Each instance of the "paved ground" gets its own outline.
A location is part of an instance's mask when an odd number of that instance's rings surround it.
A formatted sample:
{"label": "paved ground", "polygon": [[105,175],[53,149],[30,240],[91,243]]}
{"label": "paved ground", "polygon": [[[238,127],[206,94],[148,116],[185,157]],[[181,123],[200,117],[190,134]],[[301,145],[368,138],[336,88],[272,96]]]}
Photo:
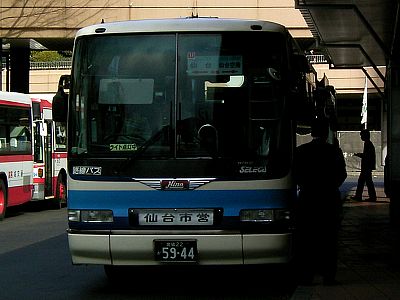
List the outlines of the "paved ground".
{"label": "paved ground", "polygon": [[[291,298],[292,300],[309,299],[338,299],[342,300],[349,299],[371,300],[388,299],[400,299],[400,228],[391,224],[389,217],[389,201],[384,194],[382,177],[374,178],[378,199],[376,203],[350,201],[348,197],[354,195],[357,177],[350,176],[344,185],[342,193],[347,199],[344,205],[344,217],[340,236],[338,272],[337,277],[339,284],[334,286],[322,286],[322,278],[316,278],[314,286],[299,286]],[[367,198],[366,189],[362,198]]]}

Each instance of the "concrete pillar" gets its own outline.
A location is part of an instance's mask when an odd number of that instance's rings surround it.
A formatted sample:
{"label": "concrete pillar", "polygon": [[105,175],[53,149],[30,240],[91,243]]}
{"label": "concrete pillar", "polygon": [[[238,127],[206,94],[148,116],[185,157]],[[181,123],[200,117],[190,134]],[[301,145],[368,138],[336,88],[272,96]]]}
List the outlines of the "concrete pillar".
{"label": "concrete pillar", "polygon": [[10,75],[11,73],[10,80],[10,91],[15,92],[25,93],[29,93],[29,79],[30,57],[30,53],[29,42],[27,46],[12,46],[10,49],[10,66],[11,70]]}
{"label": "concrete pillar", "polygon": [[2,47],[3,43],[2,44],[3,40],[3,39],[0,38],[0,65],[1,63],[0,72],[0,91],[2,90],[3,82],[2,83],[3,71],[3,67],[2,63],[3,57],[3,51]]}
{"label": "concrete pillar", "polygon": [[386,178],[389,180],[390,211],[390,215],[392,223],[400,224],[400,148],[400,62],[392,61],[389,65],[387,71],[387,80],[388,112],[388,162]]}
{"label": "concrete pillar", "polygon": [[[390,207],[390,215],[392,223],[400,226],[400,144],[400,59],[398,55],[400,48],[400,20],[396,19],[392,48],[387,68],[386,79],[386,92],[388,100],[388,162],[389,164],[386,168],[385,178],[390,182],[385,181],[385,187],[389,187]],[[397,5],[397,14],[400,10],[400,2]]]}

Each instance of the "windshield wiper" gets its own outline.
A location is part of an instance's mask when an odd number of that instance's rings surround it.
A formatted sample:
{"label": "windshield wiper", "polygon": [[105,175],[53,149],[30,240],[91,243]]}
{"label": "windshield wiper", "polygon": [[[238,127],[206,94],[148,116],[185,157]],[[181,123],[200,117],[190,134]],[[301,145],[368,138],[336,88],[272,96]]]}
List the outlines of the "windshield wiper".
{"label": "windshield wiper", "polygon": [[134,161],[143,154],[144,154],[149,147],[153,145],[169,130],[170,126],[166,125],[158,131],[149,139],[142,145],[131,155],[129,155],[126,159],[121,162],[123,164],[118,167],[120,172],[126,170],[126,168],[130,166],[132,161]]}

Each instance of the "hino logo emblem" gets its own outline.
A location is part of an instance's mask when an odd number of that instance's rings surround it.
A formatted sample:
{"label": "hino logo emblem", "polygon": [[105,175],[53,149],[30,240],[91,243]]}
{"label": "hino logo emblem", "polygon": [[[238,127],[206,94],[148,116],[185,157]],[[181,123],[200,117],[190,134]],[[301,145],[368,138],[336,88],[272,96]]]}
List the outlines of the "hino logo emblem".
{"label": "hino logo emblem", "polygon": [[189,189],[189,181],[187,180],[162,180],[161,183],[161,189],[164,190],[185,190]]}

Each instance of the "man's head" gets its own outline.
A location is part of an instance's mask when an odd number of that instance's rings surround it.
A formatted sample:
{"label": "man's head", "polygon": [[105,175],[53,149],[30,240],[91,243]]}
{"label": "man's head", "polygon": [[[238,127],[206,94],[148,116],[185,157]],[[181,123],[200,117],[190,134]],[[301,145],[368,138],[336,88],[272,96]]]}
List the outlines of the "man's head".
{"label": "man's head", "polygon": [[313,120],[311,126],[311,136],[315,138],[320,138],[325,140],[328,138],[329,132],[329,124],[327,119],[323,118],[317,118]]}

